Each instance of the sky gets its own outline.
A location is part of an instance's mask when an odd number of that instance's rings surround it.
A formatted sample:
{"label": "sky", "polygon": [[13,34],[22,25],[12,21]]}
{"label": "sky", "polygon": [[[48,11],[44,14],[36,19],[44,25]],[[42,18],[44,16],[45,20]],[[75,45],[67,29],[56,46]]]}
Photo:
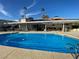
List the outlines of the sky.
{"label": "sky", "polygon": [[26,7],[27,7],[26,17],[30,17],[28,16],[36,18],[41,18],[41,8],[45,8],[46,12],[50,18],[54,18],[52,17],[57,16],[67,19],[71,18],[69,19],[78,19],[79,17],[79,0],[0,0],[0,19],[12,19],[13,20],[20,19],[22,14],[23,14],[23,8]]}

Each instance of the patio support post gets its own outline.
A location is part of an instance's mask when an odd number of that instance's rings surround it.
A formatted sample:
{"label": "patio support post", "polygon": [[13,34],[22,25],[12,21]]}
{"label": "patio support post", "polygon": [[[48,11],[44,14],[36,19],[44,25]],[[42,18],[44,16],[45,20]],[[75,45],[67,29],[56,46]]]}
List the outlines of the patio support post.
{"label": "patio support post", "polygon": [[18,24],[19,28],[20,31],[20,24]]}
{"label": "patio support post", "polygon": [[47,31],[46,27],[47,28],[46,24],[45,23],[45,26],[44,31]]}
{"label": "patio support post", "polygon": [[26,31],[28,31],[28,26],[27,28],[28,24],[26,24]]}
{"label": "patio support post", "polygon": [[65,27],[63,22],[62,32],[64,32]]}

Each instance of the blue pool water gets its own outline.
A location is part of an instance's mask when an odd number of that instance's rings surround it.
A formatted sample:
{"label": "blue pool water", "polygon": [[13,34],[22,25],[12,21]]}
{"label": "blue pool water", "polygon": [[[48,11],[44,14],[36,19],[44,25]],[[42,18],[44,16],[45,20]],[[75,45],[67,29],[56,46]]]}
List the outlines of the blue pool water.
{"label": "blue pool water", "polygon": [[60,35],[50,34],[35,34],[37,33],[25,34],[16,33],[14,34],[1,34],[0,37],[0,45],[9,46],[23,48],[29,49],[40,50],[48,51],[55,52],[71,53],[75,53],[75,52],[76,47],[78,51],[79,41],[78,39],[77,39],[64,36]]}

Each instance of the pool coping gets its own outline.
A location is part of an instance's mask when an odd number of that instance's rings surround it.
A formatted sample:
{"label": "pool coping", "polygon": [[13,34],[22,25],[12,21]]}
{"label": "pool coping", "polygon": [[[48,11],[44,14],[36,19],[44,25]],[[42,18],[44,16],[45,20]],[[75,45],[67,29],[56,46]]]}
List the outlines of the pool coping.
{"label": "pool coping", "polygon": [[7,32],[0,32],[0,34],[8,34],[11,33],[9,34],[13,33],[17,33],[17,31],[9,31]]}

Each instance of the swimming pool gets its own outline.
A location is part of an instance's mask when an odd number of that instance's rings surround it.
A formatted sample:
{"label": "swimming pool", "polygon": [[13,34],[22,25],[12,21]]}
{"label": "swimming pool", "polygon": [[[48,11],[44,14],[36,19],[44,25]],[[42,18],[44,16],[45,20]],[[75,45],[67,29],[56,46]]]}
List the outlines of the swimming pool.
{"label": "swimming pool", "polygon": [[37,33],[39,34],[35,33],[22,33],[24,34],[20,33],[17,33],[13,34],[0,34],[0,45],[9,46],[23,48],[29,49],[40,50],[48,51],[55,52],[71,53],[75,53],[75,49],[77,48],[78,50],[79,40],[74,38],[73,38],[60,35],[52,34],[41,34]]}

